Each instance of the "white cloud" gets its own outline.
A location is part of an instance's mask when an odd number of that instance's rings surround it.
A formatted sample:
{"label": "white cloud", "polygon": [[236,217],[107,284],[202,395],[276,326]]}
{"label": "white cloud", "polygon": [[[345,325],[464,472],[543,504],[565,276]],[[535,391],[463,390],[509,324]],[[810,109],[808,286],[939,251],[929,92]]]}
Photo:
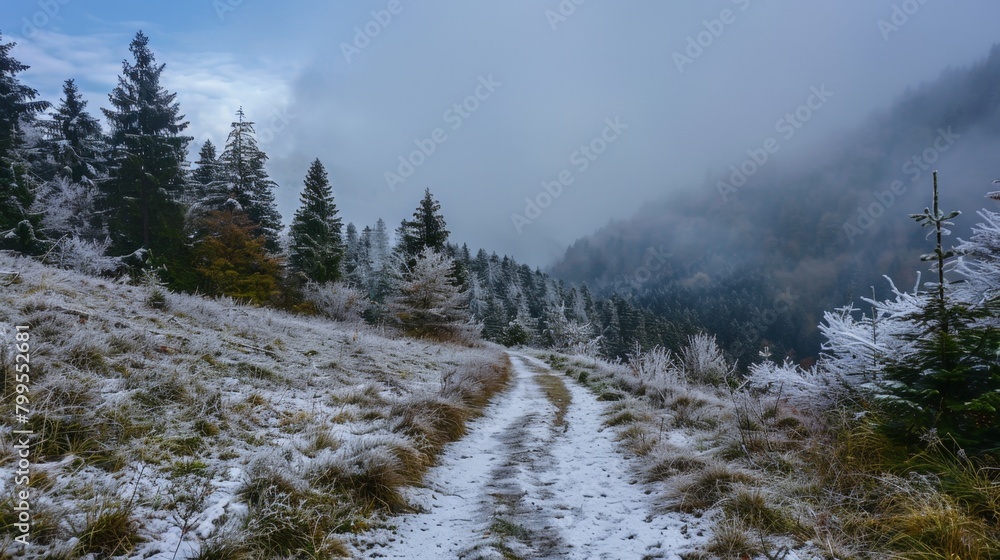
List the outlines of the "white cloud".
{"label": "white cloud", "polygon": [[120,46],[128,43],[128,36],[121,34],[94,34],[86,36],[74,36],[40,29],[30,40],[18,40],[12,55],[31,68],[21,75],[25,83],[39,90],[43,97],[55,103],[61,97],[62,85],[66,79],[75,78],[88,100],[92,101],[91,111],[97,112],[95,104],[99,104],[98,95],[106,101],[106,94],[114,87],[122,59]]}
{"label": "white cloud", "polygon": [[[204,140],[210,138],[219,146],[224,143],[238,107],[242,106],[248,118],[257,122],[258,133],[264,138],[276,137],[281,133],[270,123],[282,121],[274,116],[285,114],[291,97],[291,83],[298,68],[292,65],[255,61],[253,65],[244,63],[231,53],[217,52],[181,52],[162,49],[150,44],[158,62],[166,64],[161,83],[168,91],[176,93],[182,112],[191,124],[185,133],[195,138],[192,148],[195,152]],[[127,47],[133,36],[129,33],[108,33],[88,35],[71,35],[40,29],[30,40],[21,40],[15,49],[14,57],[32,67],[21,76],[25,83],[39,90],[42,97],[56,104],[61,97],[62,85],[67,78],[74,78],[89,103],[88,109],[96,116],[102,117],[99,109],[109,107],[108,94],[116,85],[123,60],[132,60]],[[279,151],[284,144],[275,141],[273,147]]]}
{"label": "white cloud", "polygon": [[[273,119],[275,114],[285,114],[291,97],[291,82],[296,71],[294,67],[278,67],[271,65],[250,67],[239,62],[234,55],[227,53],[166,53],[159,59],[168,64],[163,76],[163,85],[170,91],[176,92],[181,108],[191,125],[187,132],[195,138],[195,144],[199,146],[208,137],[220,148],[225,141],[236,112],[242,106],[248,119],[255,121],[258,135],[263,140],[280,136],[281,119]],[[281,144],[276,142],[272,145],[280,150]],[[272,142],[264,142],[270,147]]]}

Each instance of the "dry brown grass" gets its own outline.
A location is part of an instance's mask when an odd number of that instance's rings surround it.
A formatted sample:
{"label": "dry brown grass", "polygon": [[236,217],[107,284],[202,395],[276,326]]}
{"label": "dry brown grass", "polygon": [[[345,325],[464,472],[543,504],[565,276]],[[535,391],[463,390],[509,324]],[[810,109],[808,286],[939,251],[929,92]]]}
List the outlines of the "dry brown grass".
{"label": "dry brown grass", "polygon": [[556,409],[554,425],[561,428],[565,423],[565,417],[572,399],[571,394],[562,379],[547,373],[534,376],[535,381],[540,385],[547,399]]}
{"label": "dry brown grass", "polygon": [[716,506],[729,496],[737,485],[754,483],[754,478],[749,474],[741,470],[736,470],[729,466],[720,464],[716,464],[708,467],[701,471],[687,484],[681,488],[681,496],[678,509],[685,512],[694,512],[707,510]]}
{"label": "dry brown grass", "polygon": [[390,410],[389,415],[393,423],[393,431],[410,436],[418,445],[421,451],[432,457],[440,453],[445,445],[462,437],[466,432],[466,423],[472,414],[471,410],[464,406],[439,397],[428,397],[394,404]]}

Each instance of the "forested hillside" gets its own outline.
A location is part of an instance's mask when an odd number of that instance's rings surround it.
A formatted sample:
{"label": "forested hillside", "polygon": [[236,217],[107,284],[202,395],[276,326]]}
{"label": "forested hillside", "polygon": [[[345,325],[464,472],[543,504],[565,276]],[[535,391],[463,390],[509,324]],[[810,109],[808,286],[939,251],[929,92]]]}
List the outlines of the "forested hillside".
{"label": "forested hillside", "polygon": [[[719,172],[698,189],[687,189],[646,205],[630,220],[611,223],[571,246],[552,272],[556,277],[573,282],[586,282],[596,296],[616,293],[640,307],[678,322],[678,329],[701,328],[718,335],[723,347],[747,364],[765,347],[798,360],[817,356],[820,339],[816,327],[824,309],[841,306],[871,292],[873,285],[881,298],[890,288],[881,275],[888,274],[902,285],[913,285],[924,235],[910,226],[905,216],[930,205],[930,169],[942,169],[942,190],[955,207],[970,212],[982,206],[983,192],[1000,173],[993,165],[1000,129],[1000,48],[995,47],[983,61],[968,68],[948,69],[937,80],[902,94],[886,111],[871,116],[861,128],[833,137],[806,161],[782,161],[780,152],[742,183],[734,174],[747,154],[739,154],[732,167]],[[965,237],[970,223],[955,231]]]}

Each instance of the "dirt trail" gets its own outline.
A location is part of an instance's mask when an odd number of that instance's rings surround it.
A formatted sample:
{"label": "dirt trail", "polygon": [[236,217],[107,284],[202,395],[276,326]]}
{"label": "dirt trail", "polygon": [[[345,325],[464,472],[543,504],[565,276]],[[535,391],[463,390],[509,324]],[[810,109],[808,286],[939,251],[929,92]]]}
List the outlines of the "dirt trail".
{"label": "dirt trail", "polygon": [[623,457],[616,451],[613,431],[602,426],[603,405],[586,389],[551,372],[544,363],[529,357],[511,354],[515,377],[511,387],[489,406],[484,416],[470,425],[470,433],[445,451],[440,465],[429,472],[426,487],[413,490],[408,497],[426,512],[398,517],[393,528],[377,531],[366,537],[364,558],[498,558],[578,558],[583,559],[676,558],[691,546],[684,518],[678,514],[653,515],[647,490],[633,478]]}

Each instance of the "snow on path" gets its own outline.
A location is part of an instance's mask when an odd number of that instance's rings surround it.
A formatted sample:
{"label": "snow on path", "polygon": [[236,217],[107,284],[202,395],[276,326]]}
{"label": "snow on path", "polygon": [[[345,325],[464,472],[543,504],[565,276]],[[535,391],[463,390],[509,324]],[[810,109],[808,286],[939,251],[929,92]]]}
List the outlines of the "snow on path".
{"label": "snow on path", "polygon": [[563,425],[556,425],[556,408],[547,398],[536,378],[549,374],[548,381],[562,383],[564,378],[552,376],[545,364],[533,358],[511,354],[515,377],[510,388],[485,410],[485,415],[471,424],[469,435],[445,449],[439,465],[428,473],[425,487],[411,490],[407,497],[426,512],[404,515],[389,521],[396,526],[367,534],[359,545],[363,558],[464,558],[468,559],[505,557],[586,559],[677,558],[696,543],[688,536],[690,518],[678,513],[653,513],[648,491],[631,476],[628,463],[616,449],[613,430],[602,427],[603,406],[590,392],[571,381],[564,383],[572,398]]}

